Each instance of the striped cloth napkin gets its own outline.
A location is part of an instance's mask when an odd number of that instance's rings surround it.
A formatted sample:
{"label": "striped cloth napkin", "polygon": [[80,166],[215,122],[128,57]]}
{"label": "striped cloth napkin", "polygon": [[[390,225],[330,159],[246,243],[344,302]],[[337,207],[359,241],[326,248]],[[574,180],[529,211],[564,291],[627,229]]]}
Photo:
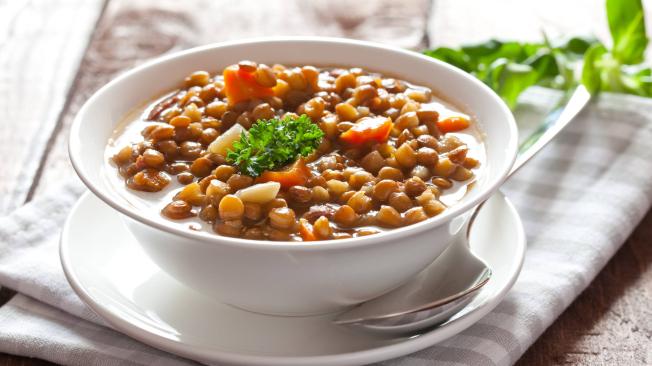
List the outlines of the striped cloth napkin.
{"label": "striped cloth napkin", "polygon": [[[591,281],[627,238],[650,207],[652,198],[652,100],[620,95],[605,95],[585,110],[557,140],[507,184],[504,190],[516,205],[524,221],[529,243],[526,259],[520,279],[497,308],[473,326],[444,342],[414,354],[380,363],[387,366],[446,365],[512,365],[538,337]],[[66,282],[58,261],[57,248],[59,229],[70,207],[83,191],[79,183],[70,183],[57,191],[43,196],[0,221],[0,284],[15,289],[20,293],[0,309],[0,352],[36,357],[67,365],[189,365],[196,364],[142,344],[110,329],[77,298]],[[539,120],[557,94],[546,90],[533,90],[526,95],[519,116],[521,122],[536,114]]]}

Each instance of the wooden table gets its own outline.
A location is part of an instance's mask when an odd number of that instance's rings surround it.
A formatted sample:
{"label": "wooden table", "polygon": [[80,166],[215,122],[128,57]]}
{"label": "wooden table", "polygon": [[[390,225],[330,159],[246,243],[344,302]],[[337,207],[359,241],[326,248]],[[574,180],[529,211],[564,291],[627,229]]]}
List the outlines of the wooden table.
{"label": "wooden table", "polygon": [[[0,170],[0,215],[5,214],[73,175],[66,153],[66,137],[71,120],[82,104],[95,90],[121,71],[161,54],[205,43],[263,35],[330,35],[378,41],[414,49],[437,45],[483,40],[491,36],[535,40],[540,38],[542,27],[549,34],[596,34],[603,37],[607,34],[603,6],[592,0],[570,1],[559,0],[539,1],[502,0],[489,2],[466,0],[407,0],[403,1],[303,0],[188,0],[181,2],[170,0],[54,0],[47,2],[24,0],[0,0],[0,109],[3,121],[0,127],[0,156],[6,157]],[[609,364],[634,365],[652,361],[648,350],[652,345],[652,329],[650,307],[652,300],[652,215],[651,211],[618,253],[589,287],[524,355],[518,365],[580,364],[585,365]],[[49,362],[0,354],[0,366],[49,365]],[[0,290],[0,304],[12,297],[12,291]]]}

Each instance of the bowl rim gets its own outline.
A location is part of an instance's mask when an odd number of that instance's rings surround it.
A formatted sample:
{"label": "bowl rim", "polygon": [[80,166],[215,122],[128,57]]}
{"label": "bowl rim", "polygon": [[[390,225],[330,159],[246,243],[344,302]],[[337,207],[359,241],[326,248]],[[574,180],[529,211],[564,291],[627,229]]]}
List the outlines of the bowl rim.
{"label": "bowl rim", "polygon": [[[374,42],[332,37],[306,37],[285,36],[281,37],[258,37],[208,44],[157,57],[120,74],[96,91],[83,105],[77,113],[71,126],[68,145],[68,154],[74,170],[89,190],[112,208],[124,215],[147,226],[193,240],[194,244],[205,243],[227,245],[241,247],[278,250],[332,250],[369,245],[376,245],[406,236],[414,235],[439,226],[468,211],[491,196],[504,182],[516,158],[518,131],[514,116],[502,99],[491,89],[476,78],[454,66],[436,59],[421,54],[417,52]],[[426,62],[433,63],[449,72],[467,79],[478,88],[488,94],[504,114],[509,136],[505,149],[510,160],[496,175],[498,177],[475,189],[483,190],[476,197],[450,207],[442,214],[417,223],[366,236],[335,240],[335,239],[306,242],[300,241],[281,241],[259,240],[229,237],[202,231],[194,231],[170,225],[163,221],[156,221],[141,213],[136,209],[114,199],[87,176],[80,158],[74,153],[80,150],[81,139],[72,138],[78,135],[88,109],[115,85],[135,76],[144,70],[174,59],[186,57],[212,49],[261,43],[307,43],[336,44],[378,49],[382,51],[397,53]]]}

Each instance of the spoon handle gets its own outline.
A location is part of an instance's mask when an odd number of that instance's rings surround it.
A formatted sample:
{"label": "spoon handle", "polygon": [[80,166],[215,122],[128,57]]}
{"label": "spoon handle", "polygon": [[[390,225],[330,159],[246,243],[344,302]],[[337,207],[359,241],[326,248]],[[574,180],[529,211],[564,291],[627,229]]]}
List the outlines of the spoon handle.
{"label": "spoon handle", "polygon": [[[506,179],[508,179],[533,157],[566,127],[583,109],[591,99],[591,95],[581,83],[571,93],[567,93],[554,110],[546,116],[544,123],[519,146],[517,158]],[[467,231],[467,237],[469,236],[472,225],[479,211],[486,201],[482,201],[474,210],[468,222]]]}
{"label": "spoon handle", "polygon": [[545,146],[577,116],[589,102],[591,95],[585,87],[581,84],[576,87],[572,93],[567,93],[565,97],[553,111],[548,114],[543,124],[519,146],[518,155],[514,164],[508,176],[512,176],[518,170]]}

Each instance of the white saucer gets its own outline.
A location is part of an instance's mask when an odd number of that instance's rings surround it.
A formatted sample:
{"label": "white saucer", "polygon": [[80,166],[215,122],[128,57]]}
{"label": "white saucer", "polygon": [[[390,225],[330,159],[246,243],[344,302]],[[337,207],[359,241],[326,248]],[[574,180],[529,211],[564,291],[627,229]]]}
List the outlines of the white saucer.
{"label": "white saucer", "polygon": [[203,362],[218,362],[242,365],[351,365],[366,364],[401,356],[423,349],[457,334],[490,312],[501,300],[514,283],[520,271],[525,251],[525,237],[519,215],[509,201],[500,193],[494,195],[484,207],[473,227],[470,244],[472,251],[487,262],[493,272],[492,278],[475,299],[453,318],[442,325],[421,335],[410,338],[388,338],[344,328],[329,322],[333,315],[295,318],[268,316],[249,312],[216,302],[180,284],[165,274],[150,261],[123,225],[118,213],[87,192],[75,205],[65,225],[62,235],[60,252],[63,268],[70,283],[79,296],[96,312],[116,329],[151,346]]}

